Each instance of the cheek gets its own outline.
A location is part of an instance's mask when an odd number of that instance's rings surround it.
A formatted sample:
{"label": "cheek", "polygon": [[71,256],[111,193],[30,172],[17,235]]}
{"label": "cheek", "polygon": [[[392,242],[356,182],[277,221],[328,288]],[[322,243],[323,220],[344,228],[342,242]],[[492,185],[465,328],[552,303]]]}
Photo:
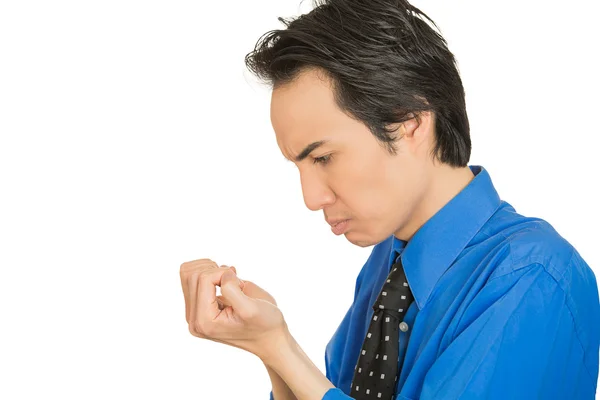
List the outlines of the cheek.
{"label": "cheek", "polygon": [[345,206],[339,206],[359,220],[380,220],[382,215],[388,214],[391,207],[395,206],[400,191],[398,187],[402,185],[401,176],[398,172],[398,165],[394,166],[382,159],[380,155],[364,155],[353,159],[362,162],[342,163],[336,164],[334,168],[329,170],[328,177],[330,186],[337,196],[337,201]]}
{"label": "cheek", "polygon": [[354,187],[364,190],[369,189],[379,190],[388,179],[387,178],[389,174],[384,164],[380,161],[375,161],[365,158],[365,160],[347,165],[343,166],[340,174],[346,177],[341,179]]}
{"label": "cheek", "polygon": [[337,201],[343,204],[342,208],[346,208],[351,217],[355,218],[359,222],[377,221],[385,219],[395,201],[391,194],[382,189],[386,188],[381,180],[376,180],[366,177],[355,176],[351,178],[346,178],[343,184],[338,184],[336,188],[338,195]]}

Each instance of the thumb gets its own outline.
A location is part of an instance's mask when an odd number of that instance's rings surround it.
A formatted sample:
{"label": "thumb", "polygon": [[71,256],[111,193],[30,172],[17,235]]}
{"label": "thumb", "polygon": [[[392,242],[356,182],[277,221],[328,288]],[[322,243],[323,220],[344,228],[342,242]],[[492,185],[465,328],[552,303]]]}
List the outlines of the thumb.
{"label": "thumb", "polygon": [[230,270],[223,272],[221,279],[220,285],[221,289],[221,294],[234,309],[238,310],[247,309],[250,305],[252,299],[245,294],[240,287],[240,280],[234,272]]}

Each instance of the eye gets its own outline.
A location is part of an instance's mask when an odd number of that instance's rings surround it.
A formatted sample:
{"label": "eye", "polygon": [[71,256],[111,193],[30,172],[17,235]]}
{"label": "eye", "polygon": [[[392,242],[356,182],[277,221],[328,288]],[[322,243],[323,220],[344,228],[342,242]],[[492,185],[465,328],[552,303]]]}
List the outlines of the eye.
{"label": "eye", "polygon": [[326,165],[331,161],[332,157],[332,155],[330,154],[325,156],[313,158],[313,164],[319,164]]}
{"label": "eye", "polygon": [[321,157],[317,157],[313,158],[313,164],[318,164],[325,165],[329,164],[329,163],[333,157],[331,154],[328,154],[328,155]]}

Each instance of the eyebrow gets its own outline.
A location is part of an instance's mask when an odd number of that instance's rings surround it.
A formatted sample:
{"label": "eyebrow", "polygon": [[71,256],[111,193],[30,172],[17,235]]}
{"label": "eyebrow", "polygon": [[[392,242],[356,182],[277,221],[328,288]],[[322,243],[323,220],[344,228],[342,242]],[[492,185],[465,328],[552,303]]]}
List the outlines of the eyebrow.
{"label": "eyebrow", "polygon": [[[325,144],[329,142],[329,140],[320,140],[322,141],[317,141],[312,143],[308,145],[301,151],[299,155],[295,157],[295,162],[300,162],[306,158],[312,151]],[[289,161],[287,158],[285,159]]]}

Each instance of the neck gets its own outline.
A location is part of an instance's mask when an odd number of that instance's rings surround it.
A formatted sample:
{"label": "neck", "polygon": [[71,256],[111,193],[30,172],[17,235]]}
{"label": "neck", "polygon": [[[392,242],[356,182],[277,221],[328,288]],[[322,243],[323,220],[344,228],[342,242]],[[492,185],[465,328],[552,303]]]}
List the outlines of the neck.
{"label": "neck", "polygon": [[455,168],[445,164],[433,166],[430,183],[417,207],[414,211],[411,219],[405,226],[394,234],[398,239],[407,241],[433,216],[468,185],[474,177],[474,175],[469,167],[463,167]]}

